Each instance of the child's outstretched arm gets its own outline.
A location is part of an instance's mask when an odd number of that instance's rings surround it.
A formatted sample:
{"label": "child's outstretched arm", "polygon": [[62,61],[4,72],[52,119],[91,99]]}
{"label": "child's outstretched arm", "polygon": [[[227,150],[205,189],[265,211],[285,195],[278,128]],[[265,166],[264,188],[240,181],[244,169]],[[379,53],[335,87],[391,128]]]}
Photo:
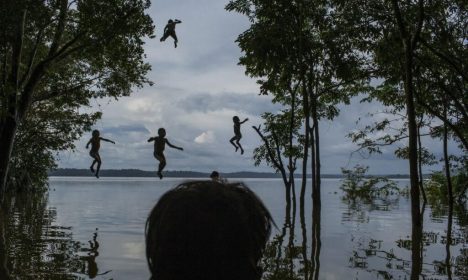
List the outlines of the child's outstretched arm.
{"label": "child's outstretched arm", "polygon": [[177,23],[181,23],[183,22],[177,19],[176,20],[175,18],[174,23],[179,24]]}
{"label": "child's outstretched arm", "polygon": [[100,137],[101,140],[115,144],[115,142],[111,140],[104,138]]}
{"label": "child's outstretched arm", "polygon": [[90,139],[86,145],[86,149],[88,149],[89,145],[92,141],[92,139]]}
{"label": "child's outstretched arm", "polygon": [[148,142],[154,141],[156,139],[154,137],[150,137],[147,141]]}
{"label": "child's outstretched arm", "polygon": [[247,120],[248,122],[248,118],[247,118],[243,121],[239,123],[242,124],[246,122]]}
{"label": "child's outstretched arm", "polygon": [[167,144],[168,144],[169,147],[177,149],[183,151],[183,148],[173,145],[166,139],[165,139]]}

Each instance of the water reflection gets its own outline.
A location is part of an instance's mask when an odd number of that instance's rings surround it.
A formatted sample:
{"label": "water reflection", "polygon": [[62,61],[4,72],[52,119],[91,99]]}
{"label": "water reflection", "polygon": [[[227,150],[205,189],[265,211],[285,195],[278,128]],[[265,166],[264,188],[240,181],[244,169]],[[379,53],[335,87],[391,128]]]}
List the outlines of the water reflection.
{"label": "water reflection", "polygon": [[[143,229],[145,216],[159,196],[176,183],[169,181],[167,185],[155,187],[154,182],[140,181],[138,188],[124,180],[114,180],[89,183],[81,181],[71,184],[65,180],[52,186],[57,190],[47,195],[10,198],[0,213],[0,279],[7,279],[7,272],[14,279],[141,279],[148,279],[144,249]],[[268,245],[264,260],[264,279],[280,280],[313,279],[411,279],[413,244],[409,197],[395,195],[365,199],[348,197],[339,190],[339,181],[325,181],[322,204],[314,202],[309,189],[303,203],[287,205],[281,183],[275,189],[275,182],[258,180],[249,183],[269,207],[279,228]],[[468,218],[466,207],[454,203],[452,211],[446,204],[429,202],[425,208],[423,228],[420,237],[420,253],[414,255],[420,261],[418,277],[428,279],[468,279]],[[103,201],[107,202],[105,207],[101,207]]]}
{"label": "water reflection", "polygon": [[60,226],[55,224],[57,214],[56,209],[47,207],[48,199],[48,194],[20,194],[14,197],[6,197],[4,206],[0,212],[0,232],[4,238],[1,243],[0,258],[2,263],[0,271],[0,279],[45,279],[49,280],[60,279],[76,279],[95,278],[98,274],[98,266],[95,260],[98,255],[99,244],[97,240],[98,236],[97,230],[89,242],[89,247],[73,239],[72,228]]}
{"label": "water reflection", "polygon": [[[295,228],[296,214],[295,207],[291,207],[290,203],[286,203],[286,207],[285,220],[280,232],[268,244],[263,258],[264,272],[263,279],[270,280],[319,279],[320,263],[320,250],[321,246],[320,231],[320,211],[321,203],[314,203],[312,210],[312,232],[308,231],[305,210],[305,201],[301,198],[299,208],[301,237],[296,236]],[[311,247],[308,241],[308,234],[311,233]],[[308,254],[309,247],[311,251],[310,258]]]}
{"label": "water reflection", "polygon": [[[427,279],[468,279],[467,237],[466,216],[462,216],[466,213],[465,205],[457,205],[458,213],[457,219],[458,223],[455,229],[453,225],[453,206],[436,204],[431,206],[431,221],[447,222],[446,233],[444,235],[436,231],[423,231],[424,218],[426,209],[424,204],[421,213],[421,222],[411,226],[411,236],[397,239],[392,245],[387,241],[374,239],[367,235],[360,234],[351,237],[351,242],[355,244],[352,254],[349,258],[349,267],[364,270],[372,275],[377,279]],[[370,216],[372,211],[387,211],[399,205],[399,198],[386,199],[378,198],[373,201],[353,198],[345,196],[342,201],[347,204],[347,211],[343,211],[342,222],[352,222],[368,223],[370,219],[375,219],[375,215]],[[454,258],[451,253],[452,248],[460,249],[460,253]],[[443,246],[445,250],[444,260],[440,252],[436,253]]]}

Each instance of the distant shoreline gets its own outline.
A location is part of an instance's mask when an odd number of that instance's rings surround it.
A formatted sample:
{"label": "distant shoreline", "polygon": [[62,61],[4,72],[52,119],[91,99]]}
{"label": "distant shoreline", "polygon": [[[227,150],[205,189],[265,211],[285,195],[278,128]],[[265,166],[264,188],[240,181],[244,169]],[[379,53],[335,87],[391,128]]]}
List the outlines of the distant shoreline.
{"label": "distant shoreline", "polygon": [[[100,170],[100,177],[156,177],[156,171],[147,171],[136,169],[110,169],[108,170]],[[253,172],[241,171],[239,172],[225,172],[227,173],[220,172],[222,177],[231,178],[281,178],[281,175],[276,173],[260,172]],[[90,169],[77,169],[61,168],[55,170],[49,171],[48,176],[64,177],[87,177],[91,175]],[[163,173],[165,177],[190,178],[209,178],[210,172],[180,171],[168,171]],[[386,174],[384,175],[369,175],[366,177],[373,177],[380,176],[395,179],[409,179],[409,175],[403,174]],[[341,174],[322,174],[321,178],[333,178],[340,179],[345,177]],[[301,178],[302,174],[296,174],[295,178]],[[312,177],[309,173],[308,178]]]}

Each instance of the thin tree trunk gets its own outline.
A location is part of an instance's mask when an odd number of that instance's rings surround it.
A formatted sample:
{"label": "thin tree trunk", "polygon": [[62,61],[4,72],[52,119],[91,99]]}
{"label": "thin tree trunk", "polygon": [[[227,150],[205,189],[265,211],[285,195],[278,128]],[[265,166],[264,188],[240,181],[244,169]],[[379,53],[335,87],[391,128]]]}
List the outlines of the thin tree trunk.
{"label": "thin tree trunk", "polygon": [[449,209],[447,227],[446,248],[446,257],[445,261],[446,267],[446,272],[449,280],[453,279],[452,278],[451,260],[451,256],[450,247],[452,243],[452,233],[453,213],[453,201],[452,204],[449,200]]}
{"label": "thin tree trunk", "polygon": [[418,125],[418,161],[419,181],[419,185],[422,195],[424,204],[425,203],[427,203],[427,199],[426,194],[424,188],[423,178],[422,169],[423,160],[422,157],[422,146],[420,130],[421,128],[421,121]]}
{"label": "thin tree trunk", "polygon": [[[296,212],[294,208],[293,209],[293,213],[291,218],[291,222],[289,230],[289,236],[288,247],[291,253],[294,249],[295,245],[294,246],[295,234],[295,230]],[[295,267],[294,263],[294,259],[290,256],[287,257],[287,258],[289,262],[289,269],[290,277],[292,278],[294,274],[294,267]]]}
{"label": "thin tree trunk", "polygon": [[453,199],[454,201],[453,194],[453,188],[451,178],[450,165],[448,151],[448,132],[447,125],[444,124],[443,146],[444,157],[445,173],[447,184],[447,191],[449,204],[453,204]]}
{"label": "thin tree trunk", "polygon": [[6,249],[5,231],[6,225],[7,222],[5,213],[3,209],[2,205],[0,205],[0,279],[9,280],[11,279],[9,273],[7,266],[7,257],[8,255]]}
{"label": "thin tree trunk", "polygon": [[292,190],[293,207],[296,208],[296,194],[295,190],[294,173],[296,168],[295,165],[295,160],[293,159],[294,155],[292,154],[293,142],[294,121],[295,121],[296,99],[296,89],[291,89],[291,99],[292,97],[291,106],[291,115],[290,119],[289,138],[289,151],[290,149],[289,158],[289,162],[288,166],[289,172],[289,185]]}
{"label": "thin tree trunk", "polygon": [[304,85],[303,90],[303,99],[304,105],[303,103],[304,111],[305,123],[304,127],[305,131],[305,138],[303,155],[302,174],[301,197],[301,203],[303,203],[306,188],[307,180],[307,168],[309,148],[310,140],[309,141],[310,121],[310,113],[308,93],[306,92],[306,88]]}
{"label": "thin tree trunk", "polygon": [[1,128],[0,141],[0,181],[0,204],[2,203],[6,189],[6,187],[9,165],[11,154],[13,148],[14,140],[17,128],[17,123],[15,118],[13,116],[6,118],[2,124],[0,124]]}
{"label": "thin tree trunk", "polygon": [[303,200],[301,200],[300,207],[300,218],[302,233],[302,253],[304,268],[304,279],[308,280],[309,276],[309,261],[307,253],[307,228],[305,218],[305,204]]}
{"label": "thin tree trunk", "polygon": [[311,260],[312,265],[311,270],[311,279],[315,280],[319,280],[320,266],[321,239],[321,200],[320,196],[314,195],[313,196],[312,219],[312,237]]}

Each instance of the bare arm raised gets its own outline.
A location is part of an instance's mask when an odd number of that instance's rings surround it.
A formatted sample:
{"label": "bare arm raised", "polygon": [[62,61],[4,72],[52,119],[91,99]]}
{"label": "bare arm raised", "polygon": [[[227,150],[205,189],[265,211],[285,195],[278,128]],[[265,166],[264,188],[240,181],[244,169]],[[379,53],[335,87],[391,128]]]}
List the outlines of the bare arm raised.
{"label": "bare arm raised", "polygon": [[169,147],[183,151],[183,148],[173,145],[166,139],[165,139],[167,144],[168,144]]}
{"label": "bare arm raised", "polygon": [[104,138],[100,137],[101,140],[115,144],[115,142],[111,140]]}
{"label": "bare arm raised", "polygon": [[248,118],[247,118],[243,121],[239,123],[242,124],[246,122],[247,120],[248,122]]}

